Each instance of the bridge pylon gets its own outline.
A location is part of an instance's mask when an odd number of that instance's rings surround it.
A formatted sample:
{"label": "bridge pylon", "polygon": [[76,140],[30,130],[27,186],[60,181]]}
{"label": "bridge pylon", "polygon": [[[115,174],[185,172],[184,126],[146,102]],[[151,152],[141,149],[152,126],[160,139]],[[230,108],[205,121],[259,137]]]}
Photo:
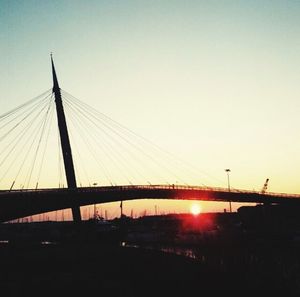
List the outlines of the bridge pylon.
{"label": "bridge pylon", "polygon": [[[64,163],[65,172],[67,181],[68,189],[76,189],[77,187],[76,179],[73,160],[71,148],[68,131],[64,109],[62,101],[60,88],[58,82],[54,64],[52,55],[51,53],[51,58],[53,81],[53,91],[55,98],[56,107],[58,124],[59,128],[60,138]],[[81,218],[80,207],[75,205],[72,209],[72,214],[74,222],[80,222]]]}

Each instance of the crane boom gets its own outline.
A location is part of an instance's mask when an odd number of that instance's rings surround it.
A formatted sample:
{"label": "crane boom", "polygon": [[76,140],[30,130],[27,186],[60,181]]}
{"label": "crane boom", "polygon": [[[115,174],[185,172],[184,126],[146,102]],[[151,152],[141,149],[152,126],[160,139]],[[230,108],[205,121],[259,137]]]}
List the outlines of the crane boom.
{"label": "crane boom", "polygon": [[265,182],[261,191],[261,194],[265,194],[265,193],[267,190],[269,179],[268,177]]}

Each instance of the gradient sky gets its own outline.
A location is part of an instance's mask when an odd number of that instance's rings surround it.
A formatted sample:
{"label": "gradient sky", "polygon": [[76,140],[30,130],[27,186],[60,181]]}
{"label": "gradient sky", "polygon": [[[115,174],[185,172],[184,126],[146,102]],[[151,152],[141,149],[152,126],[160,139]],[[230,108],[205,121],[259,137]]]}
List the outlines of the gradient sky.
{"label": "gradient sky", "polygon": [[225,168],[231,168],[230,179],[233,188],[261,190],[266,178],[270,178],[269,191],[276,192],[300,193],[300,83],[300,1],[294,1],[142,1],[0,1],[0,45],[2,58],[0,62],[2,114],[52,87],[49,52],[53,52],[60,84],[63,89],[134,131],[190,163],[214,178],[209,185],[227,187]]}

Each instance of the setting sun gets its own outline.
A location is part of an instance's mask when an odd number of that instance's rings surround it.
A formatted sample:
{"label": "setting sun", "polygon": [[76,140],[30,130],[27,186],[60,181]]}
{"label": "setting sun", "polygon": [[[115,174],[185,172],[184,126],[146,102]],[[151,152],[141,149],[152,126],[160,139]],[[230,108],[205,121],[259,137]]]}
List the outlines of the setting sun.
{"label": "setting sun", "polygon": [[190,212],[194,215],[199,215],[201,212],[201,205],[197,204],[192,204],[190,208]]}

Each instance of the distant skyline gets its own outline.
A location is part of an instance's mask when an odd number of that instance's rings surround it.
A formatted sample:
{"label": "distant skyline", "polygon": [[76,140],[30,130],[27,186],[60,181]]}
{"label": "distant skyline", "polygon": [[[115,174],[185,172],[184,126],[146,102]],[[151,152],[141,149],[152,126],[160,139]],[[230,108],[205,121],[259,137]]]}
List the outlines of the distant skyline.
{"label": "distant skyline", "polygon": [[[260,190],[269,177],[269,190],[273,192],[300,193],[300,117],[300,89],[299,85],[300,69],[300,2],[296,1],[89,1],[0,1],[0,41],[2,58],[0,62],[2,108],[1,114],[8,111],[52,87],[50,52],[53,53],[61,88],[137,133],[199,169],[199,182],[211,186],[227,187],[226,168],[230,168],[230,180],[232,188],[254,190]],[[149,204],[140,202],[140,209]]]}

